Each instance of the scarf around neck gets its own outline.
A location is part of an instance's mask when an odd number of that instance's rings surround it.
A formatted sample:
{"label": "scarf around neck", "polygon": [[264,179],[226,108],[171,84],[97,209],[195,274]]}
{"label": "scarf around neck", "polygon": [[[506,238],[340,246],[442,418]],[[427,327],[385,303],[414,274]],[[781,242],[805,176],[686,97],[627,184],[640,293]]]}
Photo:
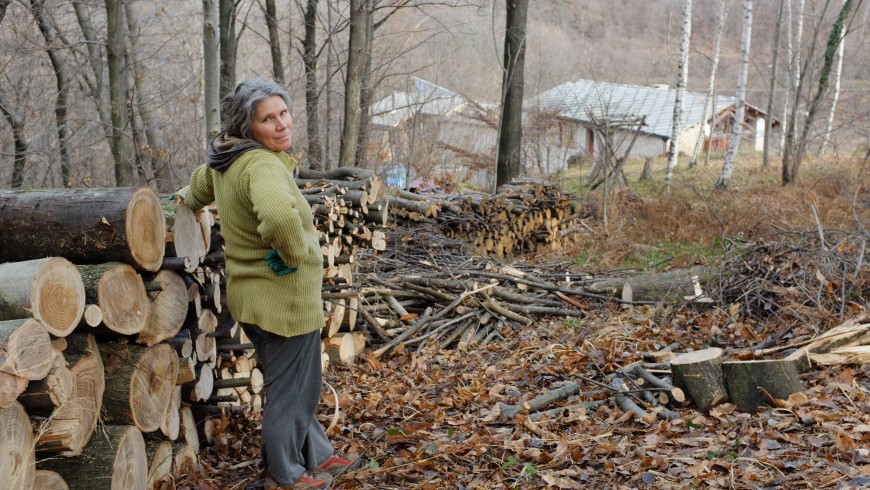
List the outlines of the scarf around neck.
{"label": "scarf around neck", "polygon": [[255,149],[264,148],[260,144],[254,141],[232,135],[225,130],[218,134],[211,142],[208,147],[207,163],[209,167],[218,171],[223,172],[227,170],[235,160],[248,151]]}

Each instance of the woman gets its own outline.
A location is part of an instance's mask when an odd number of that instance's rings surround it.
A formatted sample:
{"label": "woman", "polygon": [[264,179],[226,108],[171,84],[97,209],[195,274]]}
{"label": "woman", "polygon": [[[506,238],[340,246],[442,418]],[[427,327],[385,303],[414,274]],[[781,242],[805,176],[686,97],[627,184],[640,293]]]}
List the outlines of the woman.
{"label": "woman", "polygon": [[222,110],[225,129],[209,144],[207,164],[194,169],[188,188],[179,191],[183,203],[195,211],[212,202],[216,202],[225,246],[228,303],[230,311],[252,341],[264,371],[266,399],[262,425],[261,451],[266,470],[265,488],[307,489],[324,487],[327,482],[305,475],[306,470],[336,475],[356,462],[334,455],[334,449],[314,415],[321,391],[320,331],[324,324],[321,294],[323,260],[311,209],[293,180],[294,161],[285,151],[290,148],[292,120],[288,110],[289,94],[279,84],[261,79],[242,81],[223,101]]}

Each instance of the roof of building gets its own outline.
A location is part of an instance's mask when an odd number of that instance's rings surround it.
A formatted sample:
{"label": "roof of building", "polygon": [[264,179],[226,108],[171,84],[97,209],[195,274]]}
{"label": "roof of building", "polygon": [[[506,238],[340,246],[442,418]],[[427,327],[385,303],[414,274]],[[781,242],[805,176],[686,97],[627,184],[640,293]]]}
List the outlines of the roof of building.
{"label": "roof of building", "polygon": [[[526,102],[526,107],[558,112],[559,116],[569,119],[586,122],[590,121],[587,111],[597,117],[603,116],[616,117],[634,117],[645,116],[645,126],[640,130],[644,133],[668,138],[672,136],[673,115],[676,91],[665,87],[628,85],[586,80],[565,83],[543,92]],[[706,94],[685,91],[683,95],[683,116],[682,127],[686,128],[701,122],[705,102]],[[736,103],[735,97],[717,96],[714,114]]]}
{"label": "roof of building", "polygon": [[437,85],[413,76],[414,86],[414,92],[407,92],[397,91],[374,103],[371,110],[372,118],[371,123],[377,125],[395,127],[404,121],[419,115],[436,115],[445,116],[462,108],[466,101],[462,96]]}

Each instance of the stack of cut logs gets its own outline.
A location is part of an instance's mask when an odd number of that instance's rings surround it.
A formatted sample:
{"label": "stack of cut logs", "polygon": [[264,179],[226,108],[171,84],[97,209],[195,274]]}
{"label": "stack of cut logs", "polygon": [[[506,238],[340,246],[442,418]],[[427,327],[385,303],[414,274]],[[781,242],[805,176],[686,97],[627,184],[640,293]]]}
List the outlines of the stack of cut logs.
{"label": "stack of cut logs", "polygon": [[517,179],[510,185],[502,185],[496,195],[472,194],[415,193],[403,191],[387,198],[394,218],[401,221],[437,223],[447,237],[458,237],[472,245],[482,252],[500,258],[516,254],[559,249],[571,242],[583,225],[581,219],[589,216],[590,209],[586,208],[574,197],[563,192],[558,185],[544,181],[528,179]]}

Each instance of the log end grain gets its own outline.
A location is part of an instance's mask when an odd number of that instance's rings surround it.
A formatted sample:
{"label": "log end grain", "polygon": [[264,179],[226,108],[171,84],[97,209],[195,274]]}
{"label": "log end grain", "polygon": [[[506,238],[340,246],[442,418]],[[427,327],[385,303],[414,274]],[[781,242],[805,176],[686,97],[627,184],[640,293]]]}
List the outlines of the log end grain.
{"label": "log end grain", "polygon": [[27,414],[22,406],[16,402],[10,406],[0,410],[0,474],[4,483],[4,488],[17,489],[32,489],[35,470],[35,455],[33,447],[33,431]]}
{"label": "log end grain", "polygon": [[150,188],[140,188],[133,193],[126,210],[125,226],[127,245],[133,258],[138,266],[147,271],[157,271],[162,264],[165,248],[166,226],[164,212],[159,198]]}
{"label": "log end grain", "polygon": [[131,266],[124,264],[117,264],[104,273],[99,282],[99,303],[104,315],[103,322],[105,326],[114,332],[126,335],[137,334],[143,330],[150,312],[150,302],[141,276]]}
{"label": "log end grain", "polygon": [[39,268],[34,276],[30,299],[33,316],[44,324],[49,333],[58,337],[63,337],[71,333],[80,322],[84,311],[85,303],[85,291],[80,273],[70,261],[59,257],[50,257]]}
{"label": "log end grain", "polygon": [[69,488],[62,476],[55,472],[50,470],[36,470],[34,480],[34,488],[41,490],[68,490]]}
{"label": "log end grain", "polygon": [[139,359],[135,370],[130,380],[130,408],[135,425],[144,432],[151,432],[159,429],[161,424],[164,420],[175,390],[178,368],[178,357],[174,349],[169,344],[158,344],[147,349]]}

